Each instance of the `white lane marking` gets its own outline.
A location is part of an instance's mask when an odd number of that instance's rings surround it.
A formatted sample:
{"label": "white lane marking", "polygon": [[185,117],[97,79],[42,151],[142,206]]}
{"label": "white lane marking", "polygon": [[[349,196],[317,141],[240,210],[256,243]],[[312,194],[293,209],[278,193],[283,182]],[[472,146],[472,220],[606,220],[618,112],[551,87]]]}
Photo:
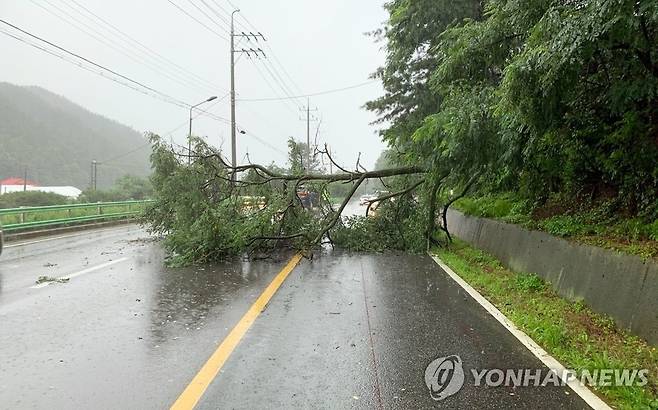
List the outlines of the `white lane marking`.
{"label": "white lane marking", "polygon": [[[118,230],[113,228],[108,229],[94,230],[90,230],[81,233],[75,234],[50,237],[43,239],[26,242],[22,242],[14,244],[4,246],[5,249],[23,246],[41,243],[55,240],[64,239],[83,236],[98,233],[103,233],[109,231]],[[139,232],[141,229],[136,230],[132,230],[125,233]]]}
{"label": "white lane marking", "polygon": [[[107,262],[102,264],[79,271],[68,275],[63,276],[56,278],[59,280],[66,279],[70,279],[86,274],[108,267],[125,261],[129,259],[128,257],[124,257],[119,259]],[[30,287],[35,289],[40,288],[47,286],[53,282],[43,282]]]}
{"label": "white lane marking", "polygon": [[[430,254],[434,261],[458,284],[500,323],[517,339],[535,356],[549,368],[561,372],[558,374],[565,374],[566,368],[558,361],[542,348],[537,343],[521,330],[517,327],[499,310],[476,290],[467,283],[438,257]],[[579,380],[570,380],[566,384],[591,407],[596,410],[613,410],[604,401],[597,396],[587,387],[580,384]]]}

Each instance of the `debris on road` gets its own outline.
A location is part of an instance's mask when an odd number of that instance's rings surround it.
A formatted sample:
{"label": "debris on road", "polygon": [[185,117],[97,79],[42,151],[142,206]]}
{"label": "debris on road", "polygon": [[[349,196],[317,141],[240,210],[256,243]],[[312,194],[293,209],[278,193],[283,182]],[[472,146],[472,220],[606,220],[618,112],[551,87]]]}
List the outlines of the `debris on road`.
{"label": "debris on road", "polygon": [[46,276],[40,276],[35,282],[36,284],[49,283],[65,283],[69,282],[70,278],[57,278]]}

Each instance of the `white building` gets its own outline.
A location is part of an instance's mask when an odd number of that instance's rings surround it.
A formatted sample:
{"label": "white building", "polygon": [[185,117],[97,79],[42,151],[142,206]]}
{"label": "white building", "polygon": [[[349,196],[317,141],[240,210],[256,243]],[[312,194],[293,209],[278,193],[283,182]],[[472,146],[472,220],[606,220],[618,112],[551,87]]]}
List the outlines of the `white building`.
{"label": "white building", "polygon": [[77,199],[82,192],[81,190],[75,187],[71,186],[40,186],[26,185],[28,186],[20,185],[0,185],[0,194],[13,193],[11,192],[33,191],[37,191],[53,193],[57,194],[73,199]]}

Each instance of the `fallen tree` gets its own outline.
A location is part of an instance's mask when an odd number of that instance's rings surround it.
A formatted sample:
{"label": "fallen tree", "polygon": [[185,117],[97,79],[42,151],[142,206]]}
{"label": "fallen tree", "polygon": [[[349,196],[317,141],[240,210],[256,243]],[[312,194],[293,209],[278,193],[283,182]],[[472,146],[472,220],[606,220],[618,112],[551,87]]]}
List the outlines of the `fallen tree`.
{"label": "fallen tree", "polygon": [[[436,223],[438,219],[437,193],[447,175],[436,176],[422,166],[396,166],[370,171],[357,163],[353,171],[335,162],[327,151],[316,150],[315,155],[324,154],[340,172],[330,174],[293,165],[287,170],[276,167],[249,163],[232,167],[219,151],[195,138],[193,153],[182,153],[152,134],[153,150],[151,158],[154,171],[152,178],[155,201],[146,212],[145,219],[153,232],[166,236],[166,244],[172,252],[173,263],[185,264],[219,259],[244,254],[258,258],[284,246],[307,252],[323,244],[361,250],[399,249],[421,251],[446,239],[437,237]],[[389,190],[367,202],[368,217],[345,217],[343,213],[360,186],[368,180],[377,180]],[[328,195],[330,184],[347,184],[350,188],[346,196],[336,203]],[[376,204],[378,209],[372,216],[372,208]],[[447,234],[447,226],[440,229]]]}

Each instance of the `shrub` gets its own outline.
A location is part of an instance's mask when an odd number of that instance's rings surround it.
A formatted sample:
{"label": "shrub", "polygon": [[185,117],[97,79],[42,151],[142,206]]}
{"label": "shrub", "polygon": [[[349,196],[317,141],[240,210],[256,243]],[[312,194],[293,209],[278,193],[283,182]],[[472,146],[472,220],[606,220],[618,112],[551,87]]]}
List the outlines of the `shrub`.
{"label": "shrub", "polygon": [[26,206],[46,206],[67,204],[67,203],[71,202],[67,197],[54,193],[35,191],[27,191],[23,192],[18,192],[8,193],[0,195],[0,208],[14,208]]}

